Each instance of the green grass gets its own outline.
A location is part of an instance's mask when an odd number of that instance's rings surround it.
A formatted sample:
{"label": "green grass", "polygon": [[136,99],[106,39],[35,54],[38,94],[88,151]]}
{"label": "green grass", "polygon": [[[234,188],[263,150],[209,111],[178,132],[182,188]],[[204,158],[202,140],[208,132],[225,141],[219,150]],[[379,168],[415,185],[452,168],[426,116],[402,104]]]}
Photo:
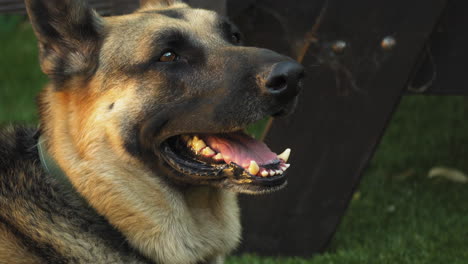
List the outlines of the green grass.
{"label": "green grass", "polygon": [[[402,101],[389,126],[374,158],[368,168],[328,252],[308,260],[296,258],[268,258],[249,255],[229,258],[227,262],[231,264],[244,263],[254,264],[305,263],[310,264],[333,263],[406,263],[410,264],[429,263],[468,263],[468,185],[456,183],[442,178],[428,179],[427,171],[434,166],[449,166],[468,172],[468,100],[462,97],[406,96]],[[17,121],[31,123],[37,122],[37,118],[34,97],[47,80],[38,68],[36,43],[29,25],[25,23],[22,17],[0,16],[0,124]]]}
{"label": "green grass", "polygon": [[[413,96],[404,98],[389,127],[366,173],[357,193],[333,243],[333,252],[350,257],[360,263],[468,263],[468,186],[443,179],[427,179],[427,172],[434,166],[448,166],[468,171],[467,155],[468,147],[468,121],[468,102],[466,98],[456,97]],[[332,254],[322,258],[339,261]]]}
{"label": "green grass", "polygon": [[0,16],[0,124],[13,121],[30,122],[28,123],[37,121],[37,112],[35,106],[35,97],[38,92],[46,82],[46,77],[40,70],[38,62],[37,48],[37,44],[31,28],[23,16]]}

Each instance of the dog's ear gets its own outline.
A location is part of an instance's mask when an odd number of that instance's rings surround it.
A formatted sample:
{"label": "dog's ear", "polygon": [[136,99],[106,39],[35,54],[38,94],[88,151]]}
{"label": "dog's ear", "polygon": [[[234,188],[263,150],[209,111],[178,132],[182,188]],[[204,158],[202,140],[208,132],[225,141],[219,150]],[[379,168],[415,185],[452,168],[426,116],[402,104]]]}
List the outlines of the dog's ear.
{"label": "dog's ear", "polygon": [[140,6],[143,8],[150,7],[155,8],[168,7],[177,4],[183,3],[182,1],[176,0],[140,0]]}
{"label": "dog's ear", "polygon": [[95,11],[91,9],[81,0],[27,0],[25,1],[28,14],[39,43],[41,68],[48,75],[53,79],[65,79],[71,75],[82,74],[87,74],[93,71],[97,65],[97,54],[102,38],[104,25],[104,21]]}

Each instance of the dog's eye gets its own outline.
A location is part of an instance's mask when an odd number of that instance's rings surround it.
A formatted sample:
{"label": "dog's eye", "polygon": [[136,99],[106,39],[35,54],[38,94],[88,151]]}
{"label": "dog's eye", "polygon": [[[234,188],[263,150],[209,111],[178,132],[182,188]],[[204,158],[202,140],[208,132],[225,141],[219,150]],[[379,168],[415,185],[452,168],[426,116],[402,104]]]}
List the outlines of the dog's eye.
{"label": "dog's eye", "polygon": [[160,62],[172,62],[177,60],[178,59],[178,55],[175,52],[171,51],[166,51],[168,52],[164,52],[159,59]]}
{"label": "dog's eye", "polygon": [[240,33],[236,32],[234,33],[232,33],[231,38],[233,43],[238,44],[240,43],[241,39]]}

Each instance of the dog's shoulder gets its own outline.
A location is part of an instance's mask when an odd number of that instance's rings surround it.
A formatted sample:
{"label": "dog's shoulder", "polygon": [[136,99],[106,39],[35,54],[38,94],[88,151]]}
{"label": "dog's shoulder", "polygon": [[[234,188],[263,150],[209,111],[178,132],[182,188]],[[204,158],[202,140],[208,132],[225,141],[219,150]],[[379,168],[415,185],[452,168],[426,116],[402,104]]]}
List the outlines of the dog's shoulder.
{"label": "dog's shoulder", "polygon": [[[35,247],[29,234],[24,232],[26,224],[21,216],[26,208],[32,209],[37,206],[32,201],[37,200],[30,190],[34,189],[34,183],[38,180],[31,180],[37,178],[41,173],[40,167],[36,166],[38,159],[37,152],[34,147],[36,141],[37,129],[31,127],[10,125],[10,126],[0,128],[0,233],[0,255],[2,256],[0,263],[41,263],[44,259],[39,256],[35,250],[30,250]],[[34,217],[34,212],[30,211],[30,215]]]}
{"label": "dog's shoulder", "polygon": [[40,135],[37,128],[22,126],[9,126],[0,129],[0,257],[0,264],[7,263],[66,263],[73,262],[82,263],[86,262],[95,263],[148,263],[145,259],[129,247],[122,235],[117,231],[101,216],[81,200],[77,194],[68,189],[42,168],[37,145]]}

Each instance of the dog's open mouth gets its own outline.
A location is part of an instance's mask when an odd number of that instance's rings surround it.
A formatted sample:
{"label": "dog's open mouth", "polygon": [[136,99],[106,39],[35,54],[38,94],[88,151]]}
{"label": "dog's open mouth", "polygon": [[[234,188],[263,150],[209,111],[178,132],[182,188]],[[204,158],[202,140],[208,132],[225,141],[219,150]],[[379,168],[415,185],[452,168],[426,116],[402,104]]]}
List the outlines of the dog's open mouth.
{"label": "dog's open mouth", "polygon": [[188,177],[205,183],[210,182],[218,182],[223,181],[225,185],[235,185],[244,187],[252,192],[263,191],[268,191],[280,188],[286,184],[286,170],[291,166],[287,163],[290,153],[290,149],[286,149],[282,154],[278,155],[271,151],[266,144],[251,137],[240,131],[235,132],[214,134],[190,134],[174,136],[164,141],[161,147],[161,153],[163,158],[170,166],[181,174]]}

